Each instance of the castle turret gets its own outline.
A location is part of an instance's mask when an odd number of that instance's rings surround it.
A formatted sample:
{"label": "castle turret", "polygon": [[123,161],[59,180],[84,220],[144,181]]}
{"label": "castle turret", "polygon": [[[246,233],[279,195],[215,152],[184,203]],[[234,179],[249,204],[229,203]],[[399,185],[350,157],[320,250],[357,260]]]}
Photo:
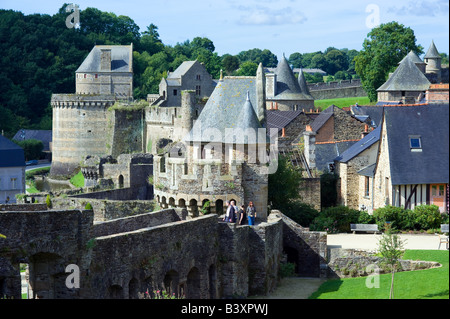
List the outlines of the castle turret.
{"label": "castle turret", "polygon": [[266,85],[265,80],[265,76],[263,68],[262,63],[260,63],[257,70],[256,75],[256,95],[257,93],[256,99],[257,101],[258,119],[262,127],[266,127],[266,100],[265,87]]}
{"label": "castle turret", "polygon": [[436,82],[441,82],[441,57],[435,46],[434,42],[433,40],[427,52],[424,57],[424,60],[427,65],[426,66],[426,73],[432,73],[436,74]]}
{"label": "castle turret", "polygon": [[192,128],[193,124],[193,120],[195,112],[195,91],[191,90],[185,90],[181,92],[182,97],[181,98],[181,122],[183,132],[185,132],[181,135],[184,136],[189,133]]}

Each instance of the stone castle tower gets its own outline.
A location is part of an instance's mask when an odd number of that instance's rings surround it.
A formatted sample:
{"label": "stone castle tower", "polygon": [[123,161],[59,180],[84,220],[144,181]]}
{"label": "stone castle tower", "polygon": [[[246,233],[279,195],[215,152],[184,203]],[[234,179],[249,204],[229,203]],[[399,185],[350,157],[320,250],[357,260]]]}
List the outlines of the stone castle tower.
{"label": "stone castle tower", "polygon": [[424,61],[426,64],[426,73],[431,73],[436,74],[437,80],[436,78],[437,83],[441,82],[441,57],[435,46],[434,42],[433,40],[427,52],[424,57]]}
{"label": "stone castle tower", "polygon": [[51,171],[51,176],[70,176],[83,160],[86,155],[96,155],[101,156],[108,153],[106,136],[108,135],[107,115],[107,109],[113,105],[118,100],[132,100],[133,84],[132,53],[133,48],[132,44],[128,46],[95,46],[75,73],[76,73],[76,94],[53,94],[51,100],[53,111],[53,142],[52,147],[53,157]]}
{"label": "stone castle tower", "polygon": [[[264,85],[262,64],[258,66],[257,77],[221,77],[216,87],[191,130],[181,143],[171,151],[154,157],[154,172],[155,198],[162,207],[186,207],[192,216],[197,216],[202,208],[220,215],[224,212],[226,200],[235,200],[237,205],[247,205],[249,201],[253,201],[259,217],[267,218],[268,176],[266,166],[260,155],[267,151],[269,146],[265,129],[265,105],[263,97]],[[188,101],[193,99],[193,92],[184,91],[183,96]]]}

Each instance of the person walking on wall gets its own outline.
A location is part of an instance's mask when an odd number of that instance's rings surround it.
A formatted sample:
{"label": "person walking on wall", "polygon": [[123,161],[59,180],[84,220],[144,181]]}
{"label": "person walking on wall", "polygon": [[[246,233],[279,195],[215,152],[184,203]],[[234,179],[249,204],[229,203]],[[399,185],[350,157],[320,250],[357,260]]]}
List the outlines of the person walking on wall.
{"label": "person walking on wall", "polygon": [[248,206],[246,210],[247,215],[248,219],[248,224],[252,226],[253,225],[255,224],[256,212],[256,210],[254,206],[252,201],[250,201]]}
{"label": "person walking on wall", "polygon": [[230,201],[228,200],[227,199],[226,204],[227,208],[225,216],[223,220],[223,221],[227,222],[229,221],[230,211],[232,208],[231,204],[230,206]]}
{"label": "person walking on wall", "polygon": [[246,222],[247,221],[246,214],[245,206],[243,205],[241,205],[237,215],[237,220],[239,225],[244,225]]}
{"label": "person walking on wall", "polygon": [[234,200],[231,200],[230,204],[231,210],[230,208],[229,218],[229,222],[233,223],[237,222],[236,221],[237,208]]}

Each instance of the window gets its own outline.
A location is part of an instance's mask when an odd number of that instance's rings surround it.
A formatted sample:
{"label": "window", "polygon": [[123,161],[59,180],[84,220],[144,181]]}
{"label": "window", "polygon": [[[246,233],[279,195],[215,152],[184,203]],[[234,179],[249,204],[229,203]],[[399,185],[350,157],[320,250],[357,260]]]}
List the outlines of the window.
{"label": "window", "polygon": [[365,186],[364,195],[365,197],[369,197],[369,192],[370,180],[369,176],[365,176]]}
{"label": "window", "polygon": [[201,86],[197,85],[199,86],[196,86],[196,95],[200,96],[201,94]]}
{"label": "window", "polygon": [[173,95],[176,96],[177,96],[177,91],[175,88],[173,91]]}
{"label": "window", "polygon": [[98,77],[98,74],[95,74],[95,79],[99,78]]}
{"label": "window", "polygon": [[419,136],[411,136],[409,137],[410,147],[411,151],[421,151],[422,149],[421,141],[421,137]]}
{"label": "window", "polygon": [[17,178],[12,178],[10,179],[11,183],[11,189],[17,189]]}
{"label": "window", "polygon": [[200,81],[201,79],[201,75],[197,74],[199,75],[196,75],[196,80]]}

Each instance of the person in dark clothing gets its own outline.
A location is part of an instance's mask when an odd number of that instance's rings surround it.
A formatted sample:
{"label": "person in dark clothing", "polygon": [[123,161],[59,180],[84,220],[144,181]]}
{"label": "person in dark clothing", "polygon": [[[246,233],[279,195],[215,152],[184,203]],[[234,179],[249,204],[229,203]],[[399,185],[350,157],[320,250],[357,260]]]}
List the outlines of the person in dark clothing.
{"label": "person in dark clothing", "polygon": [[237,218],[238,223],[239,225],[243,225],[246,224],[247,219],[246,216],[245,206],[243,204],[238,211]]}

